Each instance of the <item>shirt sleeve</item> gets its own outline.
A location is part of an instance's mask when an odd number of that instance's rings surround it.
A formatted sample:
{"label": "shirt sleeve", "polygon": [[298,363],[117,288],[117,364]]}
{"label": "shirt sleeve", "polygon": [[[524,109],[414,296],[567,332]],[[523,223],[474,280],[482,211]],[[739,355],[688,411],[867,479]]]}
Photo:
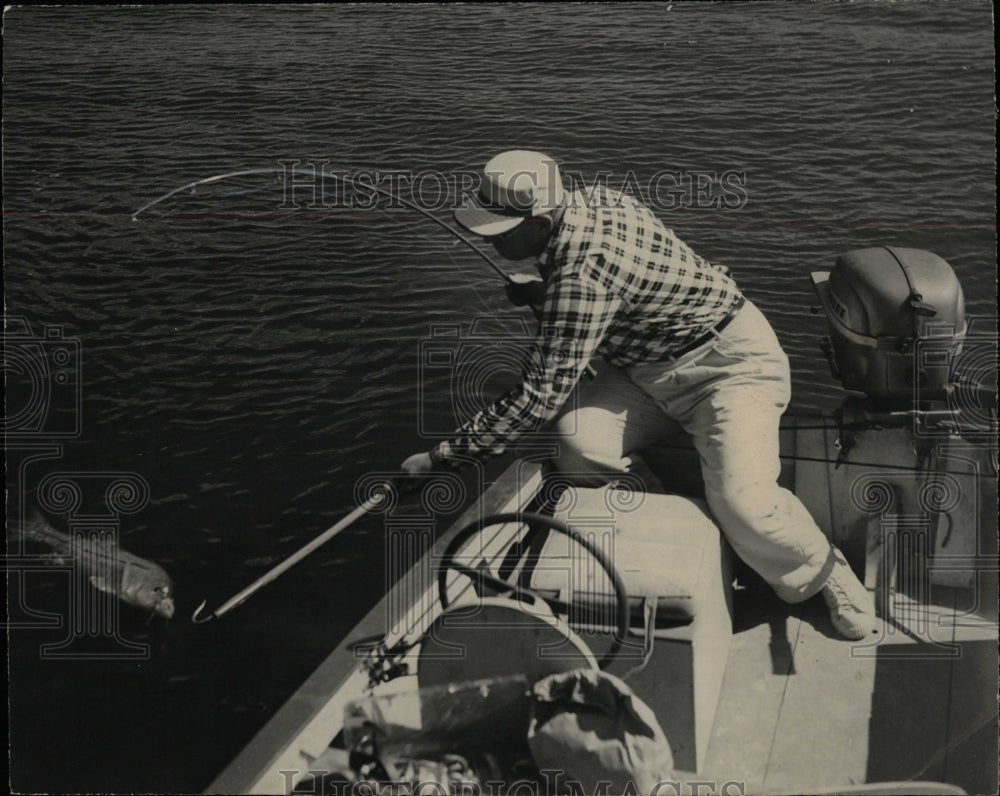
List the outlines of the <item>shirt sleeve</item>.
{"label": "shirt sleeve", "polygon": [[455,437],[438,445],[430,454],[437,464],[456,465],[458,460],[471,458],[483,461],[503,453],[509,444],[525,433],[536,429],[556,415],[572,391],[623,302],[613,291],[577,270],[555,275],[547,288],[539,332],[530,349],[521,384],[475,415],[457,430]]}

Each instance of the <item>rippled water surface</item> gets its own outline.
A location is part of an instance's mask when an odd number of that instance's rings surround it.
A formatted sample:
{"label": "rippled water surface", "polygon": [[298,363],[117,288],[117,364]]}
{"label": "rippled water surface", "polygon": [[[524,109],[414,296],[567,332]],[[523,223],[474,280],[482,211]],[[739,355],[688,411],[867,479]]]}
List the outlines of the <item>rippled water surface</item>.
{"label": "rippled water surface", "polygon": [[[797,404],[821,407],[839,399],[815,345],[823,331],[807,276],[849,249],[884,243],[930,249],[951,261],[964,285],[970,314],[993,313],[995,270],[992,8],[984,2],[691,5],[159,7],[17,8],[4,16],[4,272],[7,311],[40,335],[47,324],[80,343],[82,381],[81,433],[54,450],[11,446],[8,485],[17,501],[50,472],[136,472],[150,485],[149,505],[122,520],[122,546],[162,564],[177,582],[178,616],[166,629],[123,608],[122,635],[151,646],[143,661],[50,660],[38,652],[61,632],[36,626],[11,630],[12,776],[15,791],[192,791],[205,786],[385,588],[379,521],[360,523],[218,624],[196,629],[187,618],[202,596],[219,603],[352,508],[357,480],[423,448],[418,417],[430,428],[448,425],[447,377],[429,373],[428,404],[418,406],[420,346],[434,323],[471,323],[477,316],[514,318],[487,266],[433,225],[396,213],[274,212],[273,196],[224,200],[213,210],[133,223],[131,212],[176,186],[212,174],[293,160],[382,169],[469,171],[504,147],[540,148],[589,179],[608,171],[613,184],[631,171],[640,187],[661,170],[742,172],[747,202],[735,208],[660,207],[660,216],[705,257],[729,264],[747,294],[769,315],[792,359]],[[57,615],[65,611],[66,579],[44,572],[24,579],[23,605]]]}

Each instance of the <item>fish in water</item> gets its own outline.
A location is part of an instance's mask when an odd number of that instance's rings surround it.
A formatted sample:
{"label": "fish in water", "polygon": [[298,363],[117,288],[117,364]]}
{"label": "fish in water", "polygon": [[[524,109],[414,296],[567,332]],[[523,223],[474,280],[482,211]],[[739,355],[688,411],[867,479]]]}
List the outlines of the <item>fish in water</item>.
{"label": "fish in water", "polygon": [[168,619],[173,616],[175,609],[173,598],[174,592],[172,579],[161,566],[100,540],[83,537],[77,541],[52,526],[39,512],[20,524],[21,535],[25,540],[42,543],[52,548],[57,557],[80,568],[95,588],[116,596],[124,602],[141,610],[152,611]]}

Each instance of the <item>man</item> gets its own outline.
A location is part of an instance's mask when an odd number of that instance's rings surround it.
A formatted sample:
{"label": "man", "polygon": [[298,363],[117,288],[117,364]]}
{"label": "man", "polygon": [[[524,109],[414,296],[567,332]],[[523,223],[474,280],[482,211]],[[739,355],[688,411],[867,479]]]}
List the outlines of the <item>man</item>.
{"label": "man", "polygon": [[[532,292],[543,299],[540,331],[520,385],[466,422],[451,440],[408,458],[401,467],[411,475],[500,454],[514,439],[552,419],[560,441],[557,467],[583,484],[597,485],[641,466],[636,454],[668,433],[676,421],[690,435],[700,458],[709,508],[736,552],[788,602],[798,602],[822,591],[838,633],[856,641],[875,631],[874,608],[870,595],[794,495],[779,486],[779,420],[790,398],[789,363],[767,321],[724,271],[701,259],[636,200],[598,190],[591,194],[564,191],[555,161],[541,153],[519,150],[499,154],[486,165],[478,197],[455,212],[455,218],[464,228],[489,240],[501,255],[513,261],[535,256],[543,281],[509,289],[515,302],[526,303]],[[595,352],[609,362],[592,381],[579,379]]]}

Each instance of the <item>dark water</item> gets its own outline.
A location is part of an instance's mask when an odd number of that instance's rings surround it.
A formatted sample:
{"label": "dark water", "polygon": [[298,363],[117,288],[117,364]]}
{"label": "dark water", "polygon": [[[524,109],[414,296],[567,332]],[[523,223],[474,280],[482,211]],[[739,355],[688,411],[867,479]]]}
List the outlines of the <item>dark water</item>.
{"label": "dark water", "polygon": [[[151,647],[146,660],[52,660],[39,653],[65,631],[35,627],[11,629],[11,774],[14,791],[192,792],[205,786],[384,589],[382,527],[376,518],[356,526],[218,624],[197,629],[186,619],[202,596],[218,604],[352,508],[356,481],[428,446],[419,433],[451,424],[446,374],[420,372],[420,346],[434,323],[463,323],[508,312],[489,269],[433,226],[383,215],[305,212],[237,219],[220,212],[134,224],[130,213],[173,187],[211,174],[293,160],[453,174],[477,167],[500,148],[525,147],[546,151],[590,179],[603,170],[620,182],[631,169],[641,186],[662,169],[744,173],[746,202],[735,208],[664,207],[659,214],[699,252],[732,267],[743,289],[771,319],[792,359],[797,404],[821,407],[839,399],[815,347],[822,329],[807,276],[846,250],[883,243],[930,249],[951,261],[964,285],[970,315],[994,314],[995,271],[993,37],[988,2],[555,6],[19,8],[4,16],[4,273],[7,315],[23,318],[37,336],[51,324],[81,345],[81,434],[48,451],[45,433],[8,445],[11,509],[49,473],[137,473],[149,484],[149,505],[122,520],[122,546],[161,563],[177,582],[178,616],[167,629],[123,608],[121,635]],[[25,578],[25,594],[11,609],[66,613],[66,578],[45,572]],[[419,403],[421,378],[429,384],[429,402]]]}

